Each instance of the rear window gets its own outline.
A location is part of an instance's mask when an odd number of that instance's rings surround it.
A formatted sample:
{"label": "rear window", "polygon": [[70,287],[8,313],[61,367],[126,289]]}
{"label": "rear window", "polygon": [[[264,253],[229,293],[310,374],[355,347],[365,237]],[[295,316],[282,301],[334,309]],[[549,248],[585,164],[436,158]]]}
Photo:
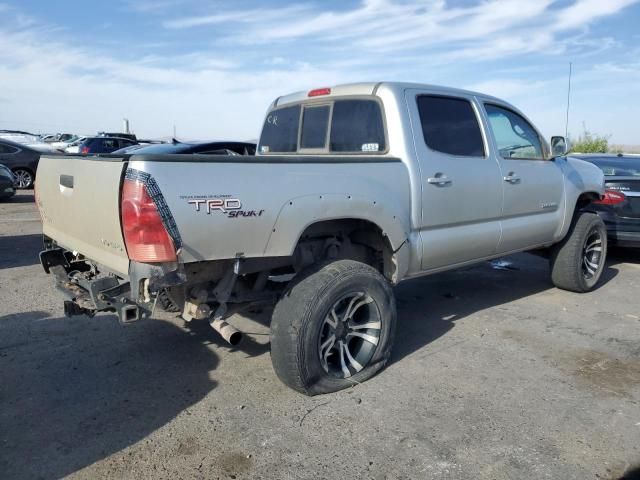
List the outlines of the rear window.
{"label": "rear window", "polygon": [[300,105],[273,110],[269,113],[265,121],[261,136],[261,144],[260,151],[263,153],[288,153],[297,151],[297,146],[299,123],[301,109]]}
{"label": "rear window", "polygon": [[422,129],[425,143],[430,149],[455,156],[476,157],[485,157],[484,144],[478,120],[471,103],[465,99],[425,95],[418,97],[417,102]]}
{"label": "rear window", "polygon": [[377,152],[384,151],[386,147],[383,122],[379,104],[371,100],[345,100],[335,102],[332,121],[330,141],[330,148],[332,152]]}
{"label": "rear window", "polygon": [[18,152],[18,148],[0,143],[0,153],[3,154],[13,154]]}
{"label": "rear window", "polygon": [[330,108],[328,105],[314,107],[306,107],[304,110],[302,125],[302,130],[300,142],[300,148],[305,149],[325,149],[327,133],[327,128],[329,120]]}
{"label": "rear window", "polygon": [[356,99],[344,99],[321,105],[297,105],[274,110],[269,113],[265,121],[260,141],[259,151],[263,154],[274,153],[291,153],[306,149],[310,149],[336,153],[363,153],[382,152],[386,150],[385,130],[380,105],[376,100]]}
{"label": "rear window", "polygon": [[626,157],[621,158],[591,157],[577,157],[590,162],[601,168],[605,176],[623,176],[640,177],[640,158]]}

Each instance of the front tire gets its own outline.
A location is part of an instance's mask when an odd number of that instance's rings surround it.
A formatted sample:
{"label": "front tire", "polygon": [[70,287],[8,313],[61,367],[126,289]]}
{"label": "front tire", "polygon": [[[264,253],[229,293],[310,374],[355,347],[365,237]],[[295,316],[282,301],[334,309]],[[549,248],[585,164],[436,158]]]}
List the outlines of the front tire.
{"label": "front tire", "polygon": [[368,380],[384,367],[390,356],[395,331],[396,319],[395,301],[391,287],[385,278],[373,268],[365,264],[349,260],[341,260],[312,267],[293,281],[274,310],[271,326],[271,356],[274,369],[279,378],[289,387],[307,395],[313,395],[334,392]]}
{"label": "front tire", "polygon": [[575,292],[582,293],[592,290],[597,283],[604,269],[607,250],[607,231],[602,219],[596,214],[586,212],[578,213],[572,224],[569,232],[563,241],[551,248],[550,261],[552,282],[559,288]]}

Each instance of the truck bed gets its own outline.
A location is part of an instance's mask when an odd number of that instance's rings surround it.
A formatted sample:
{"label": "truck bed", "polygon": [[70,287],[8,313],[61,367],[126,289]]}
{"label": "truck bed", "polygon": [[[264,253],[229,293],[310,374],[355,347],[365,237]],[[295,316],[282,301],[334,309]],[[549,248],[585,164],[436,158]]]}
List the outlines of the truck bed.
{"label": "truck bed", "polygon": [[[174,219],[182,240],[179,260],[184,263],[231,258],[290,255],[301,232],[317,218],[344,218],[345,213],[335,206],[346,204],[361,211],[363,220],[369,218],[379,223],[381,218],[409,219],[409,180],[406,168],[399,158],[377,155],[321,156],[299,155],[257,156],[185,155],[133,155],[124,156],[42,156],[38,173],[38,204],[43,220],[45,234],[67,250],[76,251],[121,276],[128,275],[129,264],[120,221],[120,196],[123,179],[128,169],[152,177]],[[389,228],[398,236],[409,230],[409,225]],[[340,196],[340,202],[331,202],[332,196]],[[287,210],[286,218],[279,219],[283,210]]]}

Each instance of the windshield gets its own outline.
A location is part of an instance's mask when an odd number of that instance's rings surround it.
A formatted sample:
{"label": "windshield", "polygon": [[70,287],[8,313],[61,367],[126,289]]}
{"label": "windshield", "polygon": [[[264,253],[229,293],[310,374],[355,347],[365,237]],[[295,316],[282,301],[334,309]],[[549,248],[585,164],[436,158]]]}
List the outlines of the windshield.
{"label": "windshield", "polygon": [[605,176],[635,176],[640,177],[640,157],[637,158],[625,157],[607,158],[605,157],[576,157],[591,162],[603,170]]}

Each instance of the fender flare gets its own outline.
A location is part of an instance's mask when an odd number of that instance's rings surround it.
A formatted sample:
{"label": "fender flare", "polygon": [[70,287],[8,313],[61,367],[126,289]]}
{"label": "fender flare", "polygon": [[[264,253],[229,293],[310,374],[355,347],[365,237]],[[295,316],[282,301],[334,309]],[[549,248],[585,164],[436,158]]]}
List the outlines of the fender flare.
{"label": "fender flare", "polygon": [[396,271],[391,280],[394,284],[404,276],[409,266],[409,252],[408,243],[410,227],[409,222],[409,212],[404,211],[396,202],[382,202],[355,195],[330,193],[300,196],[289,200],[282,205],[272,229],[264,251],[264,256],[288,256],[292,255],[303,232],[310,226],[316,223],[324,221],[346,219],[364,220],[376,225],[387,239],[391,247],[396,265]]}

